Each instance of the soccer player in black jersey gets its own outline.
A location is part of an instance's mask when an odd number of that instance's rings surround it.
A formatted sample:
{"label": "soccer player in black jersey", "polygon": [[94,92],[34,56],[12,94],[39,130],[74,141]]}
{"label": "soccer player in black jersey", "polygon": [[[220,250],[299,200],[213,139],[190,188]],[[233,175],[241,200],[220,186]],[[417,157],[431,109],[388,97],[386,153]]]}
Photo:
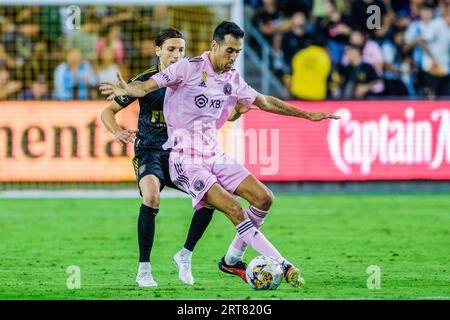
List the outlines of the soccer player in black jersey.
{"label": "soccer player in black jersey", "polygon": [[[160,191],[166,186],[178,189],[171,181],[168,166],[170,150],[163,150],[162,145],[167,141],[167,130],[163,114],[163,104],[166,89],[164,88],[150,93],[139,99],[140,108],[138,124],[138,131],[121,128],[116,121],[115,114],[130,105],[136,98],[125,96],[118,96],[103,110],[101,118],[105,126],[115,137],[118,141],[124,144],[134,142],[135,156],[133,163],[139,187],[143,200],[139,213],[138,224],[139,266],[136,280],[137,286],[152,287],[158,286],[151,273],[150,256],[153,243],[155,230],[155,218],[159,210],[160,198]],[[185,41],[181,32],[173,27],[160,32],[155,39],[156,53],[159,58],[159,63],[146,70],[129,81],[146,81],[153,75],[163,70],[170,65],[182,59],[185,53]],[[183,283],[192,285],[194,281],[191,271],[191,260],[192,252],[197,242],[202,236],[212,217],[214,209],[204,207],[196,211],[193,216],[187,238],[183,249],[174,256],[174,261],[179,270],[179,277]]]}

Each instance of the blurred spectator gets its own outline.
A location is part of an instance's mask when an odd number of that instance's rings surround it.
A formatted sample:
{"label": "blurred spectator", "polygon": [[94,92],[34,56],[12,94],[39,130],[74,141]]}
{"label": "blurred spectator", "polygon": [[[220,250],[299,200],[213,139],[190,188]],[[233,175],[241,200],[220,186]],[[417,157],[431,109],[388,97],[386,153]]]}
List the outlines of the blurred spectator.
{"label": "blurred spectator", "polygon": [[[154,40],[146,39],[139,42],[138,50],[136,50],[132,59],[131,60],[131,74],[137,74],[145,70],[150,66],[158,63],[157,57],[155,53],[155,45]],[[152,39],[155,37],[151,37]]]}
{"label": "blurred spectator", "polygon": [[27,21],[19,26],[20,33],[16,36],[16,49],[15,53],[27,64],[31,59],[34,44],[38,41],[39,31],[39,25],[34,23],[31,21]]}
{"label": "blurred spectator", "polygon": [[385,71],[383,76],[385,85],[385,95],[392,96],[405,96],[409,95],[414,96],[415,92],[412,81],[412,68],[405,59],[404,44],[404,31],[399,30],[393,33],[392,39],[386,39],[382,46],[382,50],[385,63],[384,67]]}
{"label": "blurred spectator", "polygon": [[422,61],[422,65],[424,73],[423,90],[423,94],[431,98],[433,98],[438,95],[448,94],[448,81],[450,58],[450,15],[449,8],[443,12],[443,15],[432,20],[427,26],[424,31],[423,37],[424,41],[422,45],[425,53]]}
{"label": "blurred spectator", "polygon": [[277,0],[263,0],[263,6],[257,10],[253,18],[253,23],[273,48],[276,58],[273,63],[274,69],[282,70],[282,64],[283,60],[281,48],[282,33],[288,31],[290,24],[289,20],[285,18],[277,6]]}
{"label": "blurred spectator", "polygon": [[393,28],[399,30],[399,29],[406,30],[411,23],[411,19],[410,18],[406,13],[405,11],[398,11],[400,12],[396,12],[394,21],[392,25]]}
{"label": "blurred spectator", "polygon": [[297,53],[292,60],[292,76],[290,80],[287,84],[290,88],[291,93],[295,98],[307,100],[322,100],[326,98],[327,88],[327,79],[331,69],[331,60],[325,48],[326,42],[324,38],[316,37],[311,45]]}
{"label": "blurred spectator", "polygon": [[16,62],[18,62],[20,66],[16,67],[15,72],[15,78],[23,80],[23,85],[25,86],[26,79],[31,79],[32,75],[32,60],[35,47],[39,40],[39,24],[35,23],[31,18],[24,18],[21,25],[19,25],[19,32],[16,38],[16,47],[15,56]]}
{"label": "blurred spectator", "polygon": [[[381,48],[378,43],[373,40],[368,38],[367,34],[365,34],[357,30],[351,32],[349,40],[349,44],[362,48],[362,62],[369,64],[374,68],[380,78],[383,74],[383,67],[384,63],[383,54]],[[379,82],[377,85],[372,88],[372,92],[378,94],[382,93],[384,90],[384,86],[383,82]],[[342,63],[345,66],[349,64],[349,58],[344,54]]]}
{"label": "blurred spectator", "polygon": [[291,65],[292,58],[297,52],[303,49],[307,46],[308,37],[306,33],[306,27],[305,29],[306,19],[304,12],[295,12],[290,19],[290,30],[283,34],[281,47],[282,49],[284,60],[287,65]]}
{"label": "blurred spectator", "polygon": [[326,0],[324,3],[324,10],[325,16],[317,19],[316,26],[316,33],[325,36],[328,40],[328,47],[330,51],[332,61],[334,65],[340,64],[343,56],[344,49],[349,40],[349,36],[352,29],[351,29],[354,24],[353,20],[350,16],[341,14],[338,9],[334,0]]}
{"label": "blurred spectator", "polygon": [[413,21],[419,19],[420,15],[419,16],[420,9],[423,5],[425,2],[425,0],[411,0],[402,4],[398,10],[399,14],[407,16],[409,19]]}
{"label": "blurred spectator", "polygon": [[97,16],[101,19],[101,28],[107,30],[113,26],[123,26],[133,20],[133,16],[135,9],[133,6],[122,6],[124,7],[116,6],[110,6],[102,8],[94,7],[94,11]]}
{"label": "blurred spectator", "polygon": [[5,17],[1,17],[2,27],[1,39],[0,48],[0,63],[4,63],[8,68],[12,69],[20,66],[24,63],[21,59],[16,59],[15,55],[16,47],[16,40],[19,36],[19,30],[10,18]]}
{"label": "blurred spectator", "polygon": [[115,53],[113,48],[106,48],[103,52],[103,53],[100,57],[101,60],[100,63],[98,75],[98,81],[101,82],[107,81],[109,82],[113,82],[117,81],[117,72],[119,72],[119,68],[117,64],[115,64],[114,59],[114,55]]}
{"label": "blurred spectator", "polygon": [[63,17],[61,13],[61,8],[57,6],[42,6],[40,11],[40,27],[42,40],[46,41],[46,42],[55,46],[60,45],[59,40],[63,33],[64,21]]}
{"label": "blurred spectator", "polygon": [[75,48],[68,51],[66,61],[57,67],[54,73],[54,98],[60,100],[75,100],[79,99],[83,100],[89,98],[88,91],[89,93],[89,87],[94,87],[97,83],[97,79],[93,71],[91,66],[87,61],[83,61],[80,49]]}
{"label": "blurred spectator", "polygon": [[31,73],[31,79],[41,74],[45,75],[45,79],[52,79],[52,68],[54,68],[50,63],[49,49],[46,42],[41,41],[34,45],[33,52],[29,68],[29,73]]}
{"label": "blurred spectator", "polygon": [[48,84],[44,75],[39,75],[31,84],[29,88],[23,91],[20,97],[20,99],[25,100],[47,100],[51,98],[49,93]]}
{"label": "blurred spectator", "polygon": [[84,58],[88,60],[92,63],[96,62],[97,56],[97,47],[99,39],[98,34],[99,27],[99,23],[94,15],[89,17],[85,17],[86,21],[82,24],[81,29],[77,29],[73,30],[66,36],[64,45],[64,49],[68,51],[73,48],[79,48]]}
{"label": "blurred spectator", "polygon": [[277,0],[263,0],[263,6],[257,9],[253,18],[253,23],[259,30],[269,43],[273,44],[274,37],[289,28],[288,22],[277,7]]}
{"label": "blurred spectator", "polygon": [[354,45],[349,45],[346,49],[345,53],[349,60],[349,65],[343,68],[341,72],[344,78],[342,96],[343,99],[363,99],[372,96],[377,96],[377,93],[373,92],[373,89],[382,82],[382,81],[373,67],[369,64],[362,61],[362,51],[361,47]]}
{"label": "blurred spectator", "polygon": [[0,66],[0,100],[3,100],[11,98],[15,99],[20,91],[22,86],[20,82],[20,81],[11,80],[10,78],[10,74],[8,70],[5,66]]}
{"label": "blurred spectator", "polygon": [[[329,6],[329,0],[314,0],[313,3],[312,15],[317,18],[324,17],[328,15],[328,11],[330,9],[326,7]],[[334,3],[337,11],[341,14],[343,14],[345,10],[345,4],[344,0],[335,0]]]}
{"label": "blurred spectator", "polygon": [[[405,50],[412,50],[413,60],[418,69],[418,80],[419,94],[424,94],[432,96],[434,92],[433,88],[430,88],[430,79],[434,80],[433,75],[430,76],[428,72],[433,65],[436,70],[437,62],[430,52],[430,45],[425,38],[426,37],[431,41],[434,35],[435,23],[433,23],[433,17],[434,7],[423,3],[419,10],[419,19],[412,22],[405,32]],[[441,51],[440,44],[433,41],[434,45],[432,45],[433,50]],[[435,89],[436,85],[432,82],[432,86]],[[442,25],[442,21],[437,23]]]}
{"label": "blurred spectator", "polygon": [[114,59],[116,63],[120,63],[123,61],[125,54],[125,48],[123,40],[121,39],[122,33],[120,26],[111,26],[108,30],[106,36],[100,39],[97,44],[97,51],[100,56],[106,48],[112,48],[114,51]]}
{"label": "blurred spectator", "polygon": [[405,34],[405,45],[406,50],[413,50],[413,56],[415,64],[420,68],[422,68],[424,53],[422,47],[424,43],[423,36],[427,27],[431,22],[433,18],[433,8],[425,5],[422,5],[419,10],[419,18],[411,23],[408,27]]}
{"label": "blurred spectator", "polygon": [[4,46],[0,45],[0,63],[5,65],[9,68],[13,68],[19,65],[11,55],[5,50]]}
{"label": "blurred spectator", "polygon": [[[383,65],[384,61],[383,58],[383,54],[380,45],[372,39],[368,38],[367,34],[365,34],[360,31],[355,30],[351,32],[349,40],[349,44],[352,45],[358,46],[362,48],[362,56],[363,62],[367,63],[372,65],[379,75],[381,75],[383,71]],[[343,64],[348,64],[348,60],[344,55]]]}

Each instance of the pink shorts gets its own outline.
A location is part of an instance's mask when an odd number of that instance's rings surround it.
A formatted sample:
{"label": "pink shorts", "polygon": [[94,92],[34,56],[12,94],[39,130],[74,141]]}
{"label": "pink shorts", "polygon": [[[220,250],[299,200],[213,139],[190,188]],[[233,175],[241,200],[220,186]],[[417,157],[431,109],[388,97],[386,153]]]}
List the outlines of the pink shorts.
{"label": "pink shorts", "polygon": [[193,208],[197,210],[205,206],[206,202],[203,199],[208,190],[217,182],[229,193],[233,194],[239,185],[250,173],[249,171],[235,160],[221,151],[217,152],[214,156],[206,158],[197,158],[179,151],[172,150],[169,159],[169,170],[171,178],[174,184],[182,190],[191,195]]}

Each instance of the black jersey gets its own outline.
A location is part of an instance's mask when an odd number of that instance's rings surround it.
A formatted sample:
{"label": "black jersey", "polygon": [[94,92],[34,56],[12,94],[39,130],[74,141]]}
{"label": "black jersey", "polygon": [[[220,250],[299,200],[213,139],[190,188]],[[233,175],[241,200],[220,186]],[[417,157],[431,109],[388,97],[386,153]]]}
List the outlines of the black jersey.
{"label": "black jersey", "polygon": [[[139,102],[140,108],[138,122],[138,131],[135,143],[135,150],[148,149],[162,149],[162,145],[168,140],[166,124],[163,113],[163,107],[166,88],[163,88],[147,94],[143,97],[139,98]],[[159,65],[154,65],[140,74],[130,80],[129,82],[136,81],[145,81],[155,74],[159,72]],[[136,98],[128,96],[120,96],[115,97],[114,101],[124,108],[126,107],[136,100]]]}

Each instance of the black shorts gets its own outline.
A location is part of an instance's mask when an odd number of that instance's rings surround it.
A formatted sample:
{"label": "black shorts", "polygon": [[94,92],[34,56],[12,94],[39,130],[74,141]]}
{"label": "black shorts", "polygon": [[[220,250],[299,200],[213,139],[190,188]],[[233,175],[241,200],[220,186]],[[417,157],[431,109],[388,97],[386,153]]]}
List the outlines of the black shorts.
{"label": "black shorts", "polygon": [[160,184],[161,184],[160,191],[166,186],[174,189],[181,190],[175,186],[171,180],[169,170],[169,160],[170,150],[156,149],[142,149],[137,151],[133,160],[133,165],[137,181],[139,188],[139,183],[141,179],[147,175],[154,175],[159,178]]}

